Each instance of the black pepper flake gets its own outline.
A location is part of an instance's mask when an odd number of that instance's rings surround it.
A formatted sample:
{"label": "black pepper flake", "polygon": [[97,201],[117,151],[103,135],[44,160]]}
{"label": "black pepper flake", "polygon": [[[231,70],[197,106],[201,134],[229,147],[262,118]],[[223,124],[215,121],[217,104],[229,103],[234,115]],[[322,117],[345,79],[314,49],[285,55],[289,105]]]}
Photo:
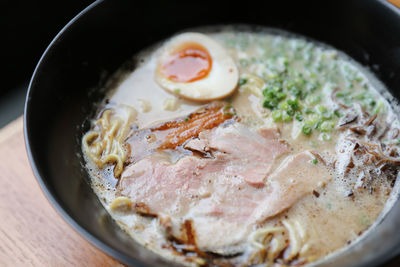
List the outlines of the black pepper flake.
{"label": "black pepper flake", "polygon": [[346,194],[347,197],[351,197],[354,196],[354,192],[351,190],[349,190]]}
{"label": "black pepper flake", "polygon": [[318,198],[320,195],[320,193],[314,190],[313,191],[313,195]]}

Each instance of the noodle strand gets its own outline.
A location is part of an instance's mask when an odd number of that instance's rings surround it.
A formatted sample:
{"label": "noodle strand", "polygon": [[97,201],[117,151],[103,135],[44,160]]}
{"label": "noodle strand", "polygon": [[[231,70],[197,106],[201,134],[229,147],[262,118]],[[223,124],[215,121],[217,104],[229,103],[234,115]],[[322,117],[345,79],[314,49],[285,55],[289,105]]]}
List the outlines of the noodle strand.
{"label": "noodle strand", "polygon": [[113,111],[109,109],[104,111],[102,115],[95,123],[95,125],[92,130],[87,133],[83,138],[82,144],[84,152],[87,156],[98,168],[102,168],[108,164],[114,164],[114,177],[119,178],[123,170],[123,165],[126,159],[126,151],[123,142],[128,135],[130,130],[130,125],[134,115],[135,115],[135,111],[127,105],[125,109],[126,113],[126,118],[121,118],[115,115]]}

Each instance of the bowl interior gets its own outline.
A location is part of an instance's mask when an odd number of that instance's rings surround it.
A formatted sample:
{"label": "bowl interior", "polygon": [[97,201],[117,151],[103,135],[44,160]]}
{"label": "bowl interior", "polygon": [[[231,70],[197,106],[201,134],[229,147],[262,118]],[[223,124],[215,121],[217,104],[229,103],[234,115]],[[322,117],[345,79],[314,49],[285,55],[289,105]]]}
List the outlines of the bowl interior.
{"label": "bowl interior", "polygon": [[[101,89],[108,77],[122,64],[140,50],[186,28],[207,25],[219,25],[243,23],[279,28],[307,36],[331,45],[345,52],[364,65],[369,66],[378,77],[390,90],[397,99],[400,95],[400,45],[400,13],[388,3],[376,1],[327,1],[322,5],[320,1],[293,1],[289,3],[285,1],[252,1],[237,5],[222,1],[207,1],[197,2],[187,1],[184,5],[169,1],[115,1],[107,0],[94,3],[69,23],[57,36],[45,52],[36,69],[31,81],[25,109],[25,132],[27,148],[34,171],[44,191],[66,220],[88,239],[109,254],[125,263],[137,266],[144,264],[153,266],[170,264],[140,246],[126,235],[112,220],[100,203],[88,183],[88,175],[84,169],[80,143],[81,137],[89,128],[88,118],[94,115],[95,108],[94,104],[103,98],[105,92]],[[387,256],[390,247],[380,254],[376,253],[370,260],[381,261]],[[353,256],[349,255],[343,256],[351,260]],[[358,261],[361,265],[366,262]]]}

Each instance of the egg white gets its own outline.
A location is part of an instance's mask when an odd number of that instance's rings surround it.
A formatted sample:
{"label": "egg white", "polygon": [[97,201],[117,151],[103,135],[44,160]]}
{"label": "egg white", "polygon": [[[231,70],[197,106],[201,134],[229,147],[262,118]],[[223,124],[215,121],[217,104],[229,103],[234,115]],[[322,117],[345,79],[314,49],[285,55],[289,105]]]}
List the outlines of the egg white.
{"label": "egg white", "polygon": [[[157,68],[155,72],[155,80],[160,86],[169,92],[190,100],[201,101],[206,101],[224,98],[225,97],[233,93],[237,86],[239,77],[238,69],[233,60],[222,46],[208,36],[200,33],[188,32],[176,36],[166,43],[161,49],[159,53]],[[197,43],[203,46],[208,52],[212,61],[212,65],[208,75],[200,79],[190,82],[174,82],[164,75],[162,71],[162,66],[177,49],[180,46],[185,43]]]}

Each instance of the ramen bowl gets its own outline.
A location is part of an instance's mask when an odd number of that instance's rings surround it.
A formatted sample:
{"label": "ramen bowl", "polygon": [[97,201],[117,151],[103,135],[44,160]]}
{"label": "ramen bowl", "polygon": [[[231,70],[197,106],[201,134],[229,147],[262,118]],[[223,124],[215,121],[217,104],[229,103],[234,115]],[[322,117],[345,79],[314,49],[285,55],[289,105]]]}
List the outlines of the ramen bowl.
{"label": "ramen bowl", "polygon": [[[30,83],[25,108],[24,127],[27,150],[34,173],[48,199],[68,223],[90,242],[114,258],[128,265],[141,266],[169,266],[174,263],[169,262],[138,244],[116,224],[101,204],[90,185],[81,149],[81,138],[91,125],[89,119],[95,115],[97,105],[105,96],[104,82],[125,62],[139,51],[180,31],[198,26],[242,24],[282,29],[326,43],[346,53],[372,71],[386,86],[395,98],[400,98],[400,11],[386,1],[344,1],[328,2],[323,5],[316,1],[304,3],[298,1],[291,3],[249,1],[239,5],[233,5],[223,1],[188,2],[183,5],[169,1],[160,2],[106,1],[94,2],[63,28],[45,51],[36,68]],[[320,266],[369,266],[383,263],[399,253],[400,238],[396,231],[400,221],[399,183],[396,182],[386,207],[378,219],[358,241],[312,264]],[[126,67],[133,69],[134,65]]]}

